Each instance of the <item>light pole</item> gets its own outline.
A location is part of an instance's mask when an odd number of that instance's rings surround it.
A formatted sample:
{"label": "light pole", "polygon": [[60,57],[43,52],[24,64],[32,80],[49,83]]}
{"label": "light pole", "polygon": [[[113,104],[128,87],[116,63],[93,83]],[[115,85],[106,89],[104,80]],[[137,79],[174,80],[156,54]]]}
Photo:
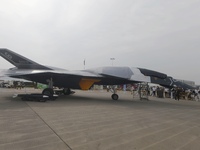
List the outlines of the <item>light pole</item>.
{"label": "light pole", "polygon": [[84,67],[84,71],[85,69],[86,59],[85,61],[85,58],[83,62]]}
{"label": "light pole", "polygon": [[110,59],[112,62],[112,67],[113,65],[113,60],[114,62],[115,58],[110,58]]}

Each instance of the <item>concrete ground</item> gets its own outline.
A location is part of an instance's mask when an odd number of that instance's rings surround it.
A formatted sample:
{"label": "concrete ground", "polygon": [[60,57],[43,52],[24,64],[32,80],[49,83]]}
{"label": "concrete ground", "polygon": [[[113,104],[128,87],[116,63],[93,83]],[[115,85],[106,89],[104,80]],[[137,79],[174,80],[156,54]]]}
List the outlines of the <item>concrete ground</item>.
{"label": "concrete ground", "polygon": [[[24,90],[4,89],[0,88],[0,150],[71,150],[94,150],[98,149],[103,150],[142,150],[199,150],[200,146],[200,102],[183,100],[177,101],[169,99],[162,99],[151,97],[149,102],[145,100],[141,101],[136,96],[134,100],[129,92],[119,92],[120,100],[114,102],[110,97],[111,93],[104,91],[76,91],[75,95],[67,96],[61,96],[55,101],[39,102],[21,101],[21,99],[12,99],[13,93],[24,93]],[[27,89],[27,92],[42,92],[39,90]]]}

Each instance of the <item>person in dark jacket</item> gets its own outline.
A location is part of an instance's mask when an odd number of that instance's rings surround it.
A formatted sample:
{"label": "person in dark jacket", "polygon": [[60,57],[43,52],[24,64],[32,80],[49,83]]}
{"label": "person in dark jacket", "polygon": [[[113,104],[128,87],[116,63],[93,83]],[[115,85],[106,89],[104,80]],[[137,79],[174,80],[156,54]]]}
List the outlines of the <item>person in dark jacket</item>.
{"label": "person in dark jacket", "polygon": [[178,102],[180,98],[181,88],[177,87],[176,89],[175,96],[175,100],[178,100]]}

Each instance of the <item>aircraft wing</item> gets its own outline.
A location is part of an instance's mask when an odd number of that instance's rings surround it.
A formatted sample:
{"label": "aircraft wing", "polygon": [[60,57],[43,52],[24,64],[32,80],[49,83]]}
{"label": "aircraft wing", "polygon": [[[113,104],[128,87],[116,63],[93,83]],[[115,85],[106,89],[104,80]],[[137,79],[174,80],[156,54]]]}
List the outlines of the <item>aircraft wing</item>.
{"label": "aircraft wing", "polygon": [[67,88],[87,90],[94,84],[105,85],[115,85],[132,83],[136,83],[145,82],[161,84],[164,86],[173,86],[175,80],[171,80],[166,74],[151,70],[141,68],[127,67],[103,67],[86,70],[72,71],[45,66],[37,63],[8,49],[0,49],[0,56],[1,56],[12,64],[16,67],[3,72],[4,75],[16,78],[20,78],[40,83],[47,84],[49,80],[53,81],[53,85],[58,87]]}

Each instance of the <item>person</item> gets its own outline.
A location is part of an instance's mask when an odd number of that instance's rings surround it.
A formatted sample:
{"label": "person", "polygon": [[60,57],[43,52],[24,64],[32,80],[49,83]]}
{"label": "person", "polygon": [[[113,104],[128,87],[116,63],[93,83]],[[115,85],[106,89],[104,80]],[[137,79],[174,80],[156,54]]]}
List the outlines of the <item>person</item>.
{"label": "person", "polygon": [[135,87],[133,86],[131,86],[131,94],[133,94],[135,90]]}
{"label": "person", "polygon": [[194,98],[197,102],[199,98],[199,97],[198,93],[199,95],[199,92],[196,88],[194,91]]}
{"label": "person", "polygon": [[189,88],[187,95],[187,99],[189,100],[192,100],[192,92]]}
{"label": "person", "polygon": [[108,93],[110,89],[109,85],[108,84],[106,88],[107,90]]}
{"label": "person", "polygon": [[153,96],[156,96],[156,87],[154,85],[152,89],[153,91]]}
{"label": "person", "polygon": [[175,100],[178,100],[178,102],[180,98],[181,88],[177,87],[175,91]]}
{"label": "person", "polygon": [[175,99],[176,101],[175,95],[176,97],[176,92],[177,86],[175,85],[173,85],[173,88],[171,90],[171,99]]}
{"label": "person", "polygon": [[16,88],[19,89],[17,88],[21,89],[21,82],[19,81],[18,80]]}

